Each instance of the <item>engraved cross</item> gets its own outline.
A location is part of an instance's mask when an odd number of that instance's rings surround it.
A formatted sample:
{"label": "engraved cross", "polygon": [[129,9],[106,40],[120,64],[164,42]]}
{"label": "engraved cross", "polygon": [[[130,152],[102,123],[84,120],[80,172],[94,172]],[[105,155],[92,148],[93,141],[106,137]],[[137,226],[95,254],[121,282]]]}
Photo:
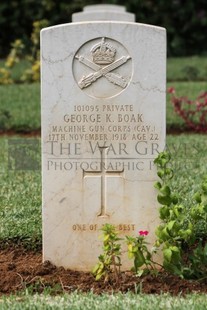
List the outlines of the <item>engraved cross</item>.
{"label": "engraved cross", "polygon": [[101,176],[101,209],[99,214],[97,215],[102,217],[106,217],[110,216],[106,213],[106,206],[107,188],[107,176],[115,176],[115,177],[119,176],[121,177],[125,169],[113,171],[108,171],[106,168],[107,159],[106,156],[106,151],[108,147],[106,146],[99,147],[100,153],[101,155],[100,170],[96,171],[88,171],[83,170],[83,177],[91,176],[94,177]]}

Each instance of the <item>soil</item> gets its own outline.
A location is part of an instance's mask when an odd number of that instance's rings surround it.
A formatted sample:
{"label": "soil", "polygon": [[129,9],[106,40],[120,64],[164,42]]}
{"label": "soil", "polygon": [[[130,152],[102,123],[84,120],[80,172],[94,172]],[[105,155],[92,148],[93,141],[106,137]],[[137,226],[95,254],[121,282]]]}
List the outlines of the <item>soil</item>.
{"label": "soil", "polygon": [[5,130],[0,130],[0,136],[4,136],[8,137],[13,136],[19,136],[27,138],[32,137],[40,137],[41,135],[41,131],[42,130],[38,129],[31,131],[20,130],[16,131],[11,129],[12,130],[3,131]]}
{"label": "soil", "polygon": [[45,289],[50,289],[50,293],[57,294],[64,292],[71,292],[75,291],[88,292],[92,291],[97,294],[105,293],[125,292],[130,291],[151,294],[169,293],[173,295],[184,295],[191,292],[207,293],[207,282],[192,281],[184,280],[172,275],[162,272],[157,276],[148,275],[140,278],[135,276],[132,272],[125,272],[121,273],[119,283],[117,283],[112,279],[105,283],[104,280],[96,281],[91,273],[81,272],[71,270],[67,270],[62,267],[57,268],[48,261],[42,263],[42,257],[40,252],[33,252],[26,250],[21,247],[12,247],[0,250],[0,295],[14,293],[29,288],[31,292],[36,292],[40,293]]}

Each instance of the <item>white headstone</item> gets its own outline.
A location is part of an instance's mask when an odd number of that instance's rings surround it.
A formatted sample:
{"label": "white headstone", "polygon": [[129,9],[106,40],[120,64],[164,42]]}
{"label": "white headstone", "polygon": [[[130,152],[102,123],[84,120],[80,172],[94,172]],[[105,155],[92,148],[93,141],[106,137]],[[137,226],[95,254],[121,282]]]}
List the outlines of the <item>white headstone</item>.
{"label": "white headstone", "polygon": [[[149,241],[153,244],[155,238],[154,231],[159,221],[156,191],[153,186],[156,179],[156,172],[152,161],[165,146],[165,100],[166,68],[166,34],[164,28],[135,23],[106,21],[98,22],[71,23],[47,28],[41,32],[42,120],[43,236],[43,260],[49,260],[56,265],[79,270],[91,270],[101,252],[100,229],[104,223],[114,224],[122,235],[137,235],[139,230],[149,230]],[[123,257],[123,270],[131,267],[132,263]]]}
{"label": "white headstone", "polygon": [[118,5],[106,4],[98,4],[94,5],[89,5],[84,7],[83,10],[85,12],[98,11],[102,11],[100,10],[104,11],[105,10],[109,11],[126,12],[126,10],[125,6]]}
{"label": "white headstone", "polygon": [[126,10],[124,6],[114,5],[107,5],[101,4],[99,5],[90,5],[85,7],[83,11],[83,12],[78,13],[74,13],[72,16],[72,22],[94,21],[105,21],[109,20],[113,21],[117,21],[134,22],[135,20],[135,15],[131,13],[126,12]]}

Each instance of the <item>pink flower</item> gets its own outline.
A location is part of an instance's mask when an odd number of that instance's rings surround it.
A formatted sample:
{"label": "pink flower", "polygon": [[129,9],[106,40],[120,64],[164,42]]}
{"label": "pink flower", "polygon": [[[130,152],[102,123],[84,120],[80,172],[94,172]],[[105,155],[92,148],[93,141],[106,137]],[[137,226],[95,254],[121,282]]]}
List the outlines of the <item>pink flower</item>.
{"label": "pink flower", "polygon": [[175,91],[174,87],[171,87],[167,89],[167,93],[172,94],[176,93],[175,92]]}
{"label": "pink flower", "polygon": [[143,235],[147,236],[149,233],[149,231],[141,231],[143,230],[139,231],[139,235],[141,236],[145,236]]}

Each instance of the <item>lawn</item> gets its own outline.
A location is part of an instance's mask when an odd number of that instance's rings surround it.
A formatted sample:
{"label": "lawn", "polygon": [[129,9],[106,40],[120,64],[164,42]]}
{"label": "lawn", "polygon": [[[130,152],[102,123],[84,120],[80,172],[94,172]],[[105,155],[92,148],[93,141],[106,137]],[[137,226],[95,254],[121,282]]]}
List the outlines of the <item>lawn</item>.
{"label": "lawn", "polygon": [[169,82],[174,81],[206,81],[207,75],[207,57],[193,56],[191,57],[169,58],[167,62],[167,78]]}
{"label": "lawn", "polygon": [[23,131],[27,132],[33,130],[40,129],[40,87],[39,82],[35,84],[27,84],[1,85],[0,88],[0,130],[8,130]]}
{"label": "lawn", "polygon": [[165,310],[169,309],[184,310],[206,310],[207,296],[205,295],[187,295],[185,298],[181,297],[174,297],[167,295],[162,295],[158,296],[154,295],[130,294],[132,293],[122,294],[117,294],[107,295],[105,294],[97,296],[92,293],[86,294],[75,293],[69,294],[64,294],[60,296],[52,297],[46,294],[42,296],[38,295],[30,295],[30,294],[15,296],[11,296],[8,298],[0,299],[0,309],[19,310],[25,309],[36,310],[34,309],[42,310],[59,309],[64,310],[68,309],[75,310],[103,310],[101,309],[110,310],[127,310],[125,309],[134,310]]}

